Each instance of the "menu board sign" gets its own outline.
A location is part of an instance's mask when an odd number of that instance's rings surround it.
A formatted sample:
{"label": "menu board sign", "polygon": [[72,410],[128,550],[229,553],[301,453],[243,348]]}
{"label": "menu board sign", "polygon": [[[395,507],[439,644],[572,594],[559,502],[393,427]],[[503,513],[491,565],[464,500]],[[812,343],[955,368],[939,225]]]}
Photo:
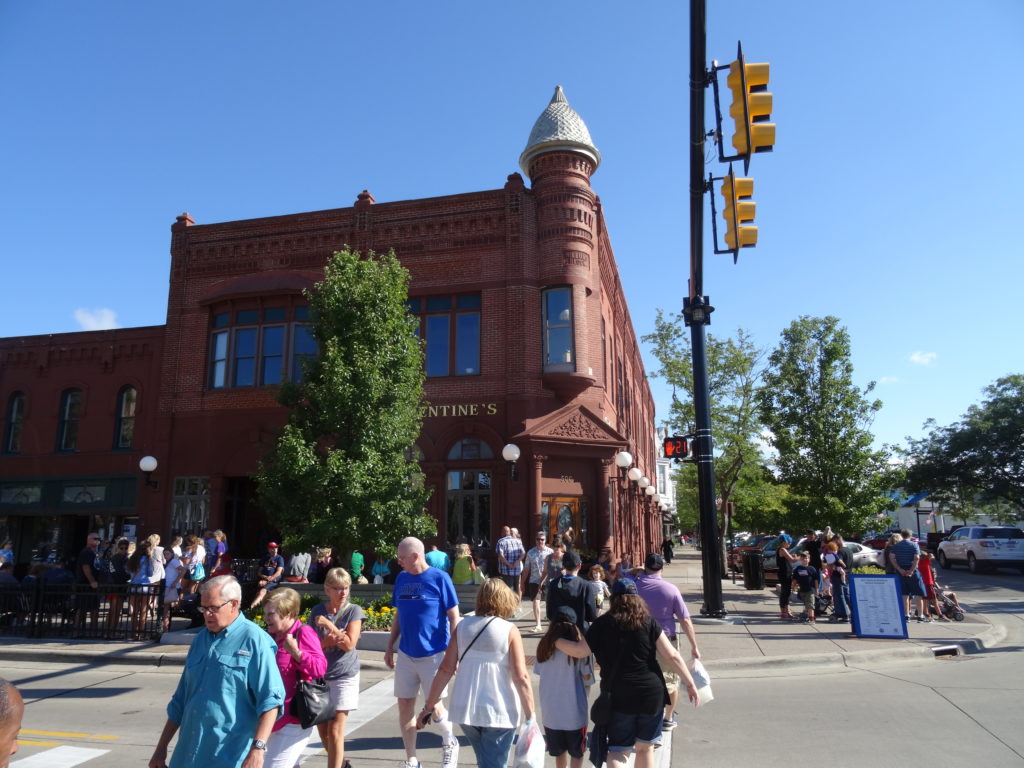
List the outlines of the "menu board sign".
{"label": "menu board sign", "polygon": [[899,578],[895,575],[850,575],[850,590],[853,613],[853,630],[858,637],[907,638],[907,629]]}

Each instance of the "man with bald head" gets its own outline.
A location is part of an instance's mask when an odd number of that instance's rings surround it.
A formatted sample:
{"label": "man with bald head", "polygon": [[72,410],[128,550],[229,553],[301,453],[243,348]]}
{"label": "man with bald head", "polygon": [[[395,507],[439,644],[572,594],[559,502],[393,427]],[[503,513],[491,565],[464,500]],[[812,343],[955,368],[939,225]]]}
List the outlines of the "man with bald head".
{"label": "man with bald head", "polygon": [[12,683],[0,678],[0,768],[7,768],[11,757],[18,751],[17,738],[21,727],[24,710],[24,703],[20,694]]}
{"label": "man with bald head", "polygon": [[[406,754],[405,768],[414,768],[420,764],[416,755],[416,700],[420,689],[426,697],[460,617],[456,592],[450,577],[445,571],[429,566],[426,560],[423,542],[410,536],[398,544],[397,559],[403,570],[396,575],[392,603],[397,610],[384,658],[388,667],[395,670],[394,691],[397,699],[401,731]],[[433,711],[433,719],[442,732],[442,753],[441,768],[456,768],[458,756],[458,743],[446,710],[439,702]],[[440,697],[446,696],[447,688]]]}

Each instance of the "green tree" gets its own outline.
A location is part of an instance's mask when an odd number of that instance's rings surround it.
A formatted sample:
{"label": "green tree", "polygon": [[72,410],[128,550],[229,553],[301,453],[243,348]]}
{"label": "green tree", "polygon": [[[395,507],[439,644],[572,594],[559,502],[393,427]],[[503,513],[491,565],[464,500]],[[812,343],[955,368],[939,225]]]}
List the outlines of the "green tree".
{"label": "green tree", "polygon": [[[758,438],[762,428],[756,405],[756,397],[764,365],[765,351],[757,347],[743,329],[739,329],[735,338],[719,339],[709,333],[706,343],[710,411],[715,455],[716,498],[720,499],[720,532],[727,533],[731,526],[725,515],[727,504],[742,487],[761,485],[765,480],[758,467],[762,458],[758,445]],[[692,356],[689,336],[681,315],[666,316],[658,309],[655,332],[642,338],[650,344],[661,367],[653,373],[687,396],[681,399],[674,396],[667,425],[678,433],[690,432],[695,421],[693,398]],[[677,502],[681,510],[685,509],[687,517],[696,519],[698,506],[696,473],[692,465],[686,465],[677,472],[679,492]]]}
{"label": "green tree", "polygon": [[759,396],[760,415],[770,432],[769,443],[777,451],[776,466],[778,478],[788,486],[789,493],[785,500],[790,528],[819,528],[827,525],[847,534],[864,530],[877,520],[876,514],[895,507],[895,502],[884,492],[899,485],[899,471],[888,463],[888,451],[873,450],[870,425],[882,402],[867,399],[875,384],[871,382],[863,391],[854,385],[849,336],[836,317],[814,318],[803,315],[782,332],[779,346],[772,352]]}
{"label": "green tree", "polygon": [[392,252],[380,256],[370,251],[365,257],[346,248],[329,259],[323,279],[308,293],[312,331],[318,346],[318,355],[304,360],[302,381],[282,386],[278,400],[292,411],[273,448],[255,475],[260,502],[290,548],[299,549],[328,544],[345,551],[358,547],[387,551],[406,535],[431,536],[436,529],[433,519],[423,511],[427,495],[421,471],[410,450],[420,433],[424,375],[422,347],[414,332],[414,321],[406,311],[409,277]]}
{"label": "green tree", "polygon": [[985,511],[970,509],[976,504],[993,509],[1001,520],[1024,513],[1024,379],[1024,375],[1016,374],[1003,377],[984,389],[986,397],[980,405],[972,405],[959,421],[947,427],[937,427],[934,421],[926,422],[927,436],[919,440],[909,440],[907,486],[914,491],[929,491],[935,500],[961,517],[976,515]]}

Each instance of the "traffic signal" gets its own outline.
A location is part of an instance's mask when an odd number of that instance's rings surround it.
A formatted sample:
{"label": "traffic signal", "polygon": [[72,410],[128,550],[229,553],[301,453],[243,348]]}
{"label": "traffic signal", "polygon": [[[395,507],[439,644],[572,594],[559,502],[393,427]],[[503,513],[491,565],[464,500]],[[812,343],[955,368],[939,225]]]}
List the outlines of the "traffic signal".
{"label": "traffic signal", "polygon": [[756,246],[758,227],[743,223],[754,221],[757,204],[749,199],[753,193],[754,182],[752,178],[736,178],[730,164],[729,174],[723,180],[721,191],[724,201],[723,215],[726,222],[725,242],[734,253],[740,248]]}
{"label": "traffic signal", "polygon": [[689,454],[689,444],[686,437],[676,436],[663,438],[663,451],[665,458],[681,460],[686,459]]}
{"label": "traffic signal", "polygon": [[730,65],[727,83],[733,94],[733,101],[729,111],[735,122],[736,130],[732,138],[732,144],[739,155],[748,157],[753,152],[771,151],[775,142],[775,124],[768,122],[772,111],[772,94],[767,91],[769,79],[769,63],[746,63],[740,46],[737,60]]}

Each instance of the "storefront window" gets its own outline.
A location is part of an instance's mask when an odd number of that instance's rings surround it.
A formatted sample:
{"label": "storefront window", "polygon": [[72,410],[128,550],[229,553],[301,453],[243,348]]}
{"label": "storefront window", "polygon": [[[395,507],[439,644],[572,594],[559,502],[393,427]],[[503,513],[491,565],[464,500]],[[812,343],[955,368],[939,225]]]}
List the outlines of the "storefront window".
{"label": "storefront window", "polygon": [[174,479],[174,493],[172,503],[172,516],[171,523],[172,535],[200,535],[208,525],[210,494],[210,479],[206,477],[179,477]]}
{"label": "storefront window", "polygon": [[474,546],[489,546],[491,487],[491,472],[479,470],[462,470],[447,472],[447,534],[449,542],[455,542],[464,536]]}

